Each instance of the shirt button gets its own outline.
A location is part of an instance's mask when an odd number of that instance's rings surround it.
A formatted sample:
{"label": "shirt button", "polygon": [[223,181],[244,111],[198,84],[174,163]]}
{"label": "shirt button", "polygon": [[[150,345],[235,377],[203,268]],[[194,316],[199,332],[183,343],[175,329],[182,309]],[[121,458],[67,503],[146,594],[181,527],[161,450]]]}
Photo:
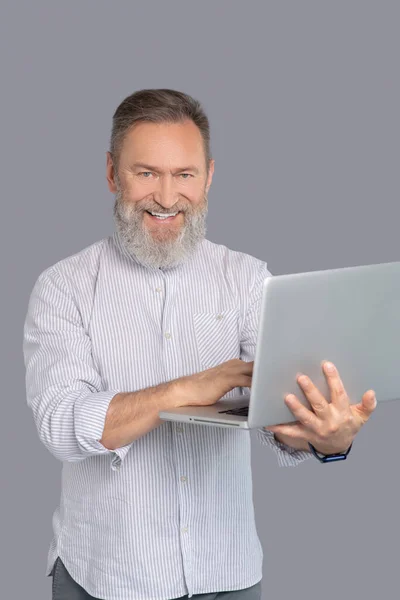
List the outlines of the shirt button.
{"label": "shirt button", "polygon": [[217,320],[221,320],[223,317],[224,316],[220,314],[216,316]]}
{"label": "shirt button", "polygon": [[157,292],[162,292],[162,288],[159,287],[157,288],[156,289]]}
{"label": "shirt button", "polygon": [[181,476],[181,478],[180,478],[182,482],[186,482],[187,479],[186,476]]}
{"label": "shirt button", "polygon": [[185,533],[189,530],[188,529],[187,527],[183,527],[182,530],[183,533]]}
{"label": "shirt button", "polygon": [[176,430],[178,433],[182,433],[183,432],[183,428],[180,426],[178,426],[177,425]]}
{"label": "shirt button", "polygon": [[166,334],[165,332],[165,338],[170,339],[171,338],[171,334],[167,332]]}

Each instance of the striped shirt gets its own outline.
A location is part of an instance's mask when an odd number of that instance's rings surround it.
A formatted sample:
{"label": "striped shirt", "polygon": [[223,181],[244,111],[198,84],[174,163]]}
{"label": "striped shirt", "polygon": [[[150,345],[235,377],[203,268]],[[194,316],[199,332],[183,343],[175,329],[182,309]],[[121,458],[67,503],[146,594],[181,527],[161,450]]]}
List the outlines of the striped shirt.
{"label": "striped shirt", "polygon": [[[263,552],[256,530],[252,494],[250,431],[212,426],[166,422],[124,447],[111,450],[100,444],[109,403],[118,392],[132,392],[204,370],[236,357],[251,362],[254,357],[263,280],[270,274],[264,261],[203,239],[192,256],[178,267],[159,269],[147,268],[126,252],[117,232],[44,270],[37,279],[30,296],[24,329],[27,405],[32,409],[39,438],[53,456],[62,462],[61,500],[53,515],[53,535],[48,554],[46,575],[50,574],[58,555],[74,580],[93,596],[107,600],[164,600],[189,595],[248,588],[261,580]],[[279,466],[294,466],[312,455],[278,443],[270,432],[258,428],[255,435],[262,445],[275,450]],[[237,387],[223,397],[228,398],[241,391]]]}

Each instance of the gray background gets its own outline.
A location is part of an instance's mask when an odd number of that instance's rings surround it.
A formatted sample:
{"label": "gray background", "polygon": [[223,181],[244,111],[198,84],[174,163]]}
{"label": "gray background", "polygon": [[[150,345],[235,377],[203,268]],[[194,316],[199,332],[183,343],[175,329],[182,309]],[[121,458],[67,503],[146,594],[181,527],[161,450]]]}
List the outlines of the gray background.
{"label": "gray background", "polygon": [[[400,3],[383,1],[201,2],[176,1],[143,3],[94,1],[56,2],[2,2],[0,12],[1,108],[1,331],[2,416],[1,421],[1,598],[42,599],[51,597],[51,579],[44,576],[50,539],[52,514],[59,501],[61,465],[39,442],[32,415],[26,404],[22,350],[22,330],[29,294],[40,271],[113,232],[112,209],[114,198],[106,186],[105,168],[112,113],[125,96],[144,87],[167,87],[182,90],[201,100],[209,116],[216,169],[209,197],[208,239],[266,260],[272,273],[277,274],[400,260],[399,239],[399,21]],[[260,446],[253,437],[254,497],[259,535],[264,549],[263,598],[322,600],[394,597],[398,594],[399,491],[397,434],[400,403],[382,404],[358,436],[348,461],[323,466],[313,459],[295,468],[279,468],[274,453]]]}

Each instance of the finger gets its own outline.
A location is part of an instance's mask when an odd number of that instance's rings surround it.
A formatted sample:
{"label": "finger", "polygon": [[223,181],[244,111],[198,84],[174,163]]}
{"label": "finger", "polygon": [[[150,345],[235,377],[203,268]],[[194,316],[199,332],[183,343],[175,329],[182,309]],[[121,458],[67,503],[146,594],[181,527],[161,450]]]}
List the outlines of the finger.
{"label": "finger", "polygon": [[285,402],[291,411],[298,421],[308,429],[314,431],[312,432],[317,433],[319,429],[319,425],[320,421],[315,414],[303,405],[295,395],[290,394],[285,397]]}
{"label": "finger", "polygon": [[299,424],[299,422],[297,421],[293,422],[292,420],[291,422],[276,424],[278,425],[266,426],[264,428],[265,430],[269,430],[275,432],[273,433],[277,432],[276,430],[280,427],[288,425],[289,426],[294,427],[294,426]]}
{"label": "finger", "polygon": [[241,372],[246,375],[251,376],[253,375],[253,362],[251,363],[244,363],[246,364],[242,367],[241,368]]}
{"label": "finger", "polygon": [[362,402],[351,407],[353,412],[356,412],[359,417],[360,417],[363,424],[368,420],[376,408],[377,404],[376,396],[374,390],[369,390],[364,394],[362,398]]}
{"label": "finger", "polygon": [[328,403],[323,395],[315,385],[310,378],[302,374],[297,377],[297,381],[306,397],[310,403],[314,411],[318,416],[323,417],[323,415],[327,413]]}
{"label": "finger", "polygon": [[293,423],[282,424],[269,427],[264,427],[264,429],[271,431],[275,434],[279,435],[280,434],[284,436],[288,436],[292,438],[292,439],[299,438],[305,435],[306,432],[304,426],[297,422]]}
{"label": "finger", "polygon": [[338,408],[343,410],[348,409],[349,405],[349,400],[348,396],[341,379],[339,373],[334,364],[327,361],[324,361],[322,365],[324,374],[325,375],[330,392],[331,398],[331,402],[335,404]]}

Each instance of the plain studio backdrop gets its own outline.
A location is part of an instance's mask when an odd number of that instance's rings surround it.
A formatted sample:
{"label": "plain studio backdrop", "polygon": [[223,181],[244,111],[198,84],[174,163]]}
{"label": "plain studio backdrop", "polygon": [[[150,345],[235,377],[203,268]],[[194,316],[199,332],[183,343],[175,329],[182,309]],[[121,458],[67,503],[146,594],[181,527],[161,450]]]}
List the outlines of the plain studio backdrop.
{"label": "plain studio backdrop", "polygon": [[[1,457],[1,597],[6,599],[51,598],[51,578],[45,578],[46,559],[52,535],[51,519],[60,497],[61,465],[39,441],[32,414],[26,403],[22,346],[23,324],[30,292],[40,271],[113,232],[112,209],[114,198],[107,188],[105,170],[112,115],[121,100],[138,89],[160,87],[179,89],[201,100],[209,116],[215,173],[209,196],[208,239],[267,261],[273,275],[400,260],[399,223],[400,3],[364,0],[245,2],[117,2],[2,1],[0,12],[1,105],[1,338],[2,350]],[[264,551],[263,598],[314,600],[390,598],[398,594],[398,542],[400,533],[398,443],[400,403],[381,404],[357,438],[347,461],[322,466],[313,458],[295,468],[278,468],[275,454],[252,439],[254,498],[258,530]]]}

